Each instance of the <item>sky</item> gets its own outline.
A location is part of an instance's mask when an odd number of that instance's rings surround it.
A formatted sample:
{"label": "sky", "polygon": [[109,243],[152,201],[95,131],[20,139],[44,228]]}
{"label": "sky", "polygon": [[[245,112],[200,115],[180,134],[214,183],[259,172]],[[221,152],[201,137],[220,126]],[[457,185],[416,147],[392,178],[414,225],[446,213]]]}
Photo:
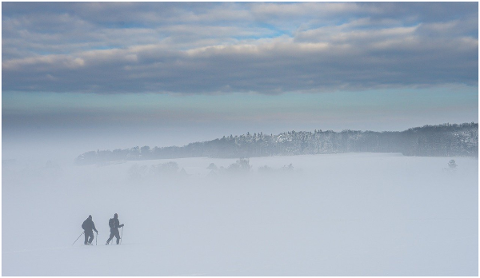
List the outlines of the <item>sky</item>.
{"label": "sky", "polygon": [[429,124],[478,122],[478,3],[409,3],[363,3],[267,2],[235,3],[231,2],[189,3],[84,2],[80,3],[2,2],[2,133],[4,157],[12,149],[26,147],[33,138],[38,149],[47,144],[68,143],[86,151],[101,149],[126,148],[145,145],[156,146],[184,145],[190,142],[209,140],[226,135],[260,132],[277,134],[284,131],[345,130],[399,131]]}

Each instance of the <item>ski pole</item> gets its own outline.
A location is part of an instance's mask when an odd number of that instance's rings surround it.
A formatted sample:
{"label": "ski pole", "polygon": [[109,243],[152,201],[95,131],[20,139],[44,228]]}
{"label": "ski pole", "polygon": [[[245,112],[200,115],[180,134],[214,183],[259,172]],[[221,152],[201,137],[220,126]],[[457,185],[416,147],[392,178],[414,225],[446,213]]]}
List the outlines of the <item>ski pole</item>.
{"label": "ski pole", "polygon": [[84,233],[83,231],[77,239],[76,239],[72,245],[73,246]]}
{"label": "ski pole", "polygon": [[98,235],[98,231],[97,234],[95,238],[96,242],[96,246],[97,245]]}
{"label": "ski pole", "polygon": [[121,245],[123,238],[123,227],[122,225],[122,230],[121,234],[120,243]]}

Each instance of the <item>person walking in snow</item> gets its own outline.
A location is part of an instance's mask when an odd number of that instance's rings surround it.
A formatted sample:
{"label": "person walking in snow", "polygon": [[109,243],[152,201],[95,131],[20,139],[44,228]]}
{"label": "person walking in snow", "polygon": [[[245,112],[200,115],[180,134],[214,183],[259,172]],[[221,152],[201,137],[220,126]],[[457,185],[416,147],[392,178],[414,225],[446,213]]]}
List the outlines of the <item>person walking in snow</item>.
{"label": "person walking in snow", "polygon": [[109,220],[110,232],[110,236],[106,243],[107,246],[113,238],[115,235],[117,246],[119,243],[120,239],[119,230],[117,230],[125,225],[123,224],[119,225],[118,214],[116,213],[115,212],[114,217]]}
{"label": "person walking in snow", "polygon": [[94,231],[97,233],[97,237],[98,236],[98,232],[92,219],[92,217],[90,214],[87,219],[83,222],[82,227],[84,229],[85,239],[84,244],[87,245],[91,245],[92,242],[94,238],[93,230]]}

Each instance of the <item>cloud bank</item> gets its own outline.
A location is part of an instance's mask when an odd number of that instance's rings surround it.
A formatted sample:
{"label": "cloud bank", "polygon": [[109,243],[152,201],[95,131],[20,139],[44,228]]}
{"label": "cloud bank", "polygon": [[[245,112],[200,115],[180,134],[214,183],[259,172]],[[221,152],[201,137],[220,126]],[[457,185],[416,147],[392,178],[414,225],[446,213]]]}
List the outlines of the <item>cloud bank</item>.
{"label": "cloud bank", "polygon": [[323,92],[327,91],[439,86],[450,84],[478,86],[478,22],[477,3],[293,3],[27,3],[3,3],[3,91],[98,93],[210,93],[251,92],[269,94],[289,92]]}

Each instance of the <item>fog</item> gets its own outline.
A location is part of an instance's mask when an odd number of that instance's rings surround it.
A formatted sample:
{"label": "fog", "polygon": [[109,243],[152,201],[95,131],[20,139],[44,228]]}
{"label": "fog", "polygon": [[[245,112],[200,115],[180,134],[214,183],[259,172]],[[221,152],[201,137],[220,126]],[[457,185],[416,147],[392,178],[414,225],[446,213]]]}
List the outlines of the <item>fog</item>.
{"label": "fog", "polygon": [[[454,275],[478,275],[478,159],[451,157],[406,157],[399,154],[354,153],[251,158],[247,160],[207,158],[192,158],[119,162],[97,165],[75,166],[71,154],[86,151],[73,149],[53,155],[36,155],[30,159],[26,148],[15,156],[4,142],[3,181],[3,242],[2,251],[3,275],[131,275],[220,275],[224,276],[237,275],[340,275],[344,276],[373,275]],[[91,214],[99,232],[95,246],[83,246],[83,236],[73,245],[75,239],[82,233],[81,224]],[[108,220],[118,212],[120,223],[124,223],[122,245],[104,245],[109,233]],[[449,168],[448,163],[453,158],[458,166],[454,169]],[[51,153],[45,148],[41,154]]]}
{"label": "fog", "polygon": [[[218,276],[331,276],[478,275],[478,123],[478,27],[478,3],[25,3],[2,4],[2,274],[8,276],[142,276]],[[108,221],[116,212],[122,224],[122,245],[104,245],[110,233]],[[83,245],[81,224],[91,214],[99,232],[93,246]]]}

